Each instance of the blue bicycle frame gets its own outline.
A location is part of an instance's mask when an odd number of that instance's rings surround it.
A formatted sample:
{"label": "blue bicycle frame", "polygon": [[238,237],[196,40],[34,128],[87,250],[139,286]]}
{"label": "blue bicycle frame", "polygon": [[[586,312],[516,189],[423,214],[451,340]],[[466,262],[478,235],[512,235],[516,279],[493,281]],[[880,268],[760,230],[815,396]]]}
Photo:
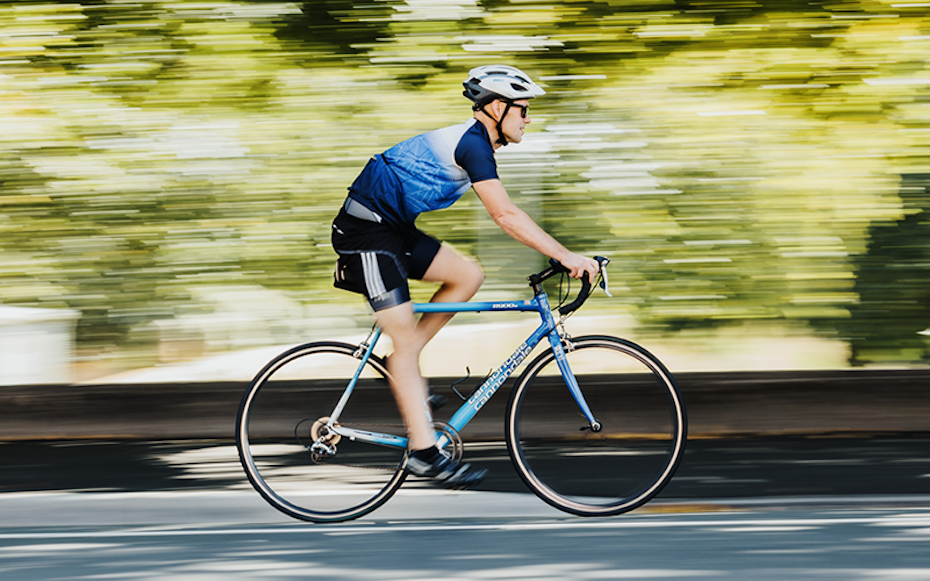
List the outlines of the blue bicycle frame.
{"label": "blue bicycle frame", "polygon": [[[506,311],[530,311],[539,313],[542,320],[540,325],[497,370],[493,372],[449,420],[448,425],[458,433],[462,430],[541,341],[547,337],[554,353],[561,373],[580,410],[593,427],[597,423],[581,392],[576,379],[569,365],[546,294],[541,292],[533,300],[490,302],[413,303],[414,313],[444,313]],[[366,431],[338,425],[338,419],[352,392],[381,334],[381,328],[375,330],[369,341],[361,343],[361,361],[355,374],[330,417],[328,427],[340,436],[356,441],[407,449],[407,437]],[[449,442],[443,434],[439,432],[440,446],[444,446]]]}

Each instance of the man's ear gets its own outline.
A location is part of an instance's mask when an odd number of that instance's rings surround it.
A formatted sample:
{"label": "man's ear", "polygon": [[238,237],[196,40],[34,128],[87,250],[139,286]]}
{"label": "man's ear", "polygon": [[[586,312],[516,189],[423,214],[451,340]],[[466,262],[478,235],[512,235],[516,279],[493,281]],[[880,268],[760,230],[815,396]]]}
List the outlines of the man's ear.
{"label": "man's ear", "polygon": [[495,120],[499,120],[503,111],[503,104],[501,100],[497,99],[491,102],[492,111],[494,115]]}

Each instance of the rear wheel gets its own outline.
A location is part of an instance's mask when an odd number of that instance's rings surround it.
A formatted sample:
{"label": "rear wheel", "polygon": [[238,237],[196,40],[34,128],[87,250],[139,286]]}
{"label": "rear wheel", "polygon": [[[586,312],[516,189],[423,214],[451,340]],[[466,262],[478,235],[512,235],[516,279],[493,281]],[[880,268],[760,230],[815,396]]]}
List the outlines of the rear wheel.
{"label": "rear wheel", "polygon": [[686,413],[679,391],[671,375],[655,357],[633,343],[613,337],[589,336],[572,340],[566,354],[581,391],[599,426],[599,432],[594,430],[581,412],[561,374],[551,349],[533,361],[527,368],[511,394],[506,420],[506,439],[513,463],[524,482],[544,501],[566,512],[584,516],[614,515],[634,509],[654,497],[671,479],[682,457],[686,438]]}
{"label": "rear wheel", "polygon": [[[404,481],[405,451],[403,447],[379,446],[339,436],[329,427],[329,418],[361,363],[357,345],[332,342],[321,342],[299,346],[276,357],[252,381],[241,402],[237,422],[237,445],[241,463],[252,485],[275,508],[295,518],[317,522],[335,522],[353,519],[372,511],[388,500]],[[366,363],[353,393],[335,425],[404,437],[404,428],[388,383],[386,367],[380,358],[371,356]],[[366,409],[378,410],[377,418],[365,416]]]}

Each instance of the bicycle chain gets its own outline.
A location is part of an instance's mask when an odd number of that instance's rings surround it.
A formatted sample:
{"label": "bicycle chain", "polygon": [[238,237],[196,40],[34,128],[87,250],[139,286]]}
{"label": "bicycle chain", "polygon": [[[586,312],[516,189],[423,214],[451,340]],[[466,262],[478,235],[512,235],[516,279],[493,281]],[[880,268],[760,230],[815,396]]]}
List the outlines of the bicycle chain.
{"label": "bicycle chain", "polygon": [[[358,465],[342,463],[328,462],[328,460],[336,456],[320,456],[319,459],[313,459],[314,455],[307,446],[301,442],[301,444],[311,456],[311,458],[315,464],[330,464],[352,468],[359,468],[368,470],[387,471],[395,472],[396,468],[379,467]],[[353,424],[360,428],[397,428],[404,429],[404,425],[388,424]]]}
{"label": "bicycle chain", "polygon": [[[337,465],[352,468],[360,468],[369,470],[388,471],[396,471],[396,468],[390,468],[344,464]],[[355,424],[359,427],[380,428],[399,428],[404,429],[404,425],[388,424]],[[458,443],[463,446],[461,436],[447,424],[443,422],[433,422],[438,423],[447,428],[458,438]],[[316,464],[321,464],[328,463],[326,459],[333,458],[333,456],[321,456],[318,460],[314,459],[313,462]],[[305,445],[301,441],[301,445],[311,454],[311,459],[313,459],[313,452]]]}

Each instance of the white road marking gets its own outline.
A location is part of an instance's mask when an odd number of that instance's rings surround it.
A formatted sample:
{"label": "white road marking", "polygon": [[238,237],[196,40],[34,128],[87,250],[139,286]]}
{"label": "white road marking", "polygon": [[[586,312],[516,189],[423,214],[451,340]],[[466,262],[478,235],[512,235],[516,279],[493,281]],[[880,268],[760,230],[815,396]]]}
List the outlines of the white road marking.
{"label": "white road marking", "polygon": [[460,523],[440,524],[379,523],[344,525],[287,525],[274,527],[204,528],[124,529],[88,531],[35,532],[0,533],[1,540],[119,538],[176,537],[238,535],[318,534],[331,535],[376,534],[395,534],[400,532],[517,531],[668,528],[707,528],[721,532],[766,532],[812,530],[820,527],[836,525],[857,525],[907,527],[925,527],[930,518],[929,514],[892,515],[857,517],[753,519],[680,519],[666,519],[661,516],[623,517],[603,521],[574,520],[539,522],[510,522],[483,524],[475,523]]}

